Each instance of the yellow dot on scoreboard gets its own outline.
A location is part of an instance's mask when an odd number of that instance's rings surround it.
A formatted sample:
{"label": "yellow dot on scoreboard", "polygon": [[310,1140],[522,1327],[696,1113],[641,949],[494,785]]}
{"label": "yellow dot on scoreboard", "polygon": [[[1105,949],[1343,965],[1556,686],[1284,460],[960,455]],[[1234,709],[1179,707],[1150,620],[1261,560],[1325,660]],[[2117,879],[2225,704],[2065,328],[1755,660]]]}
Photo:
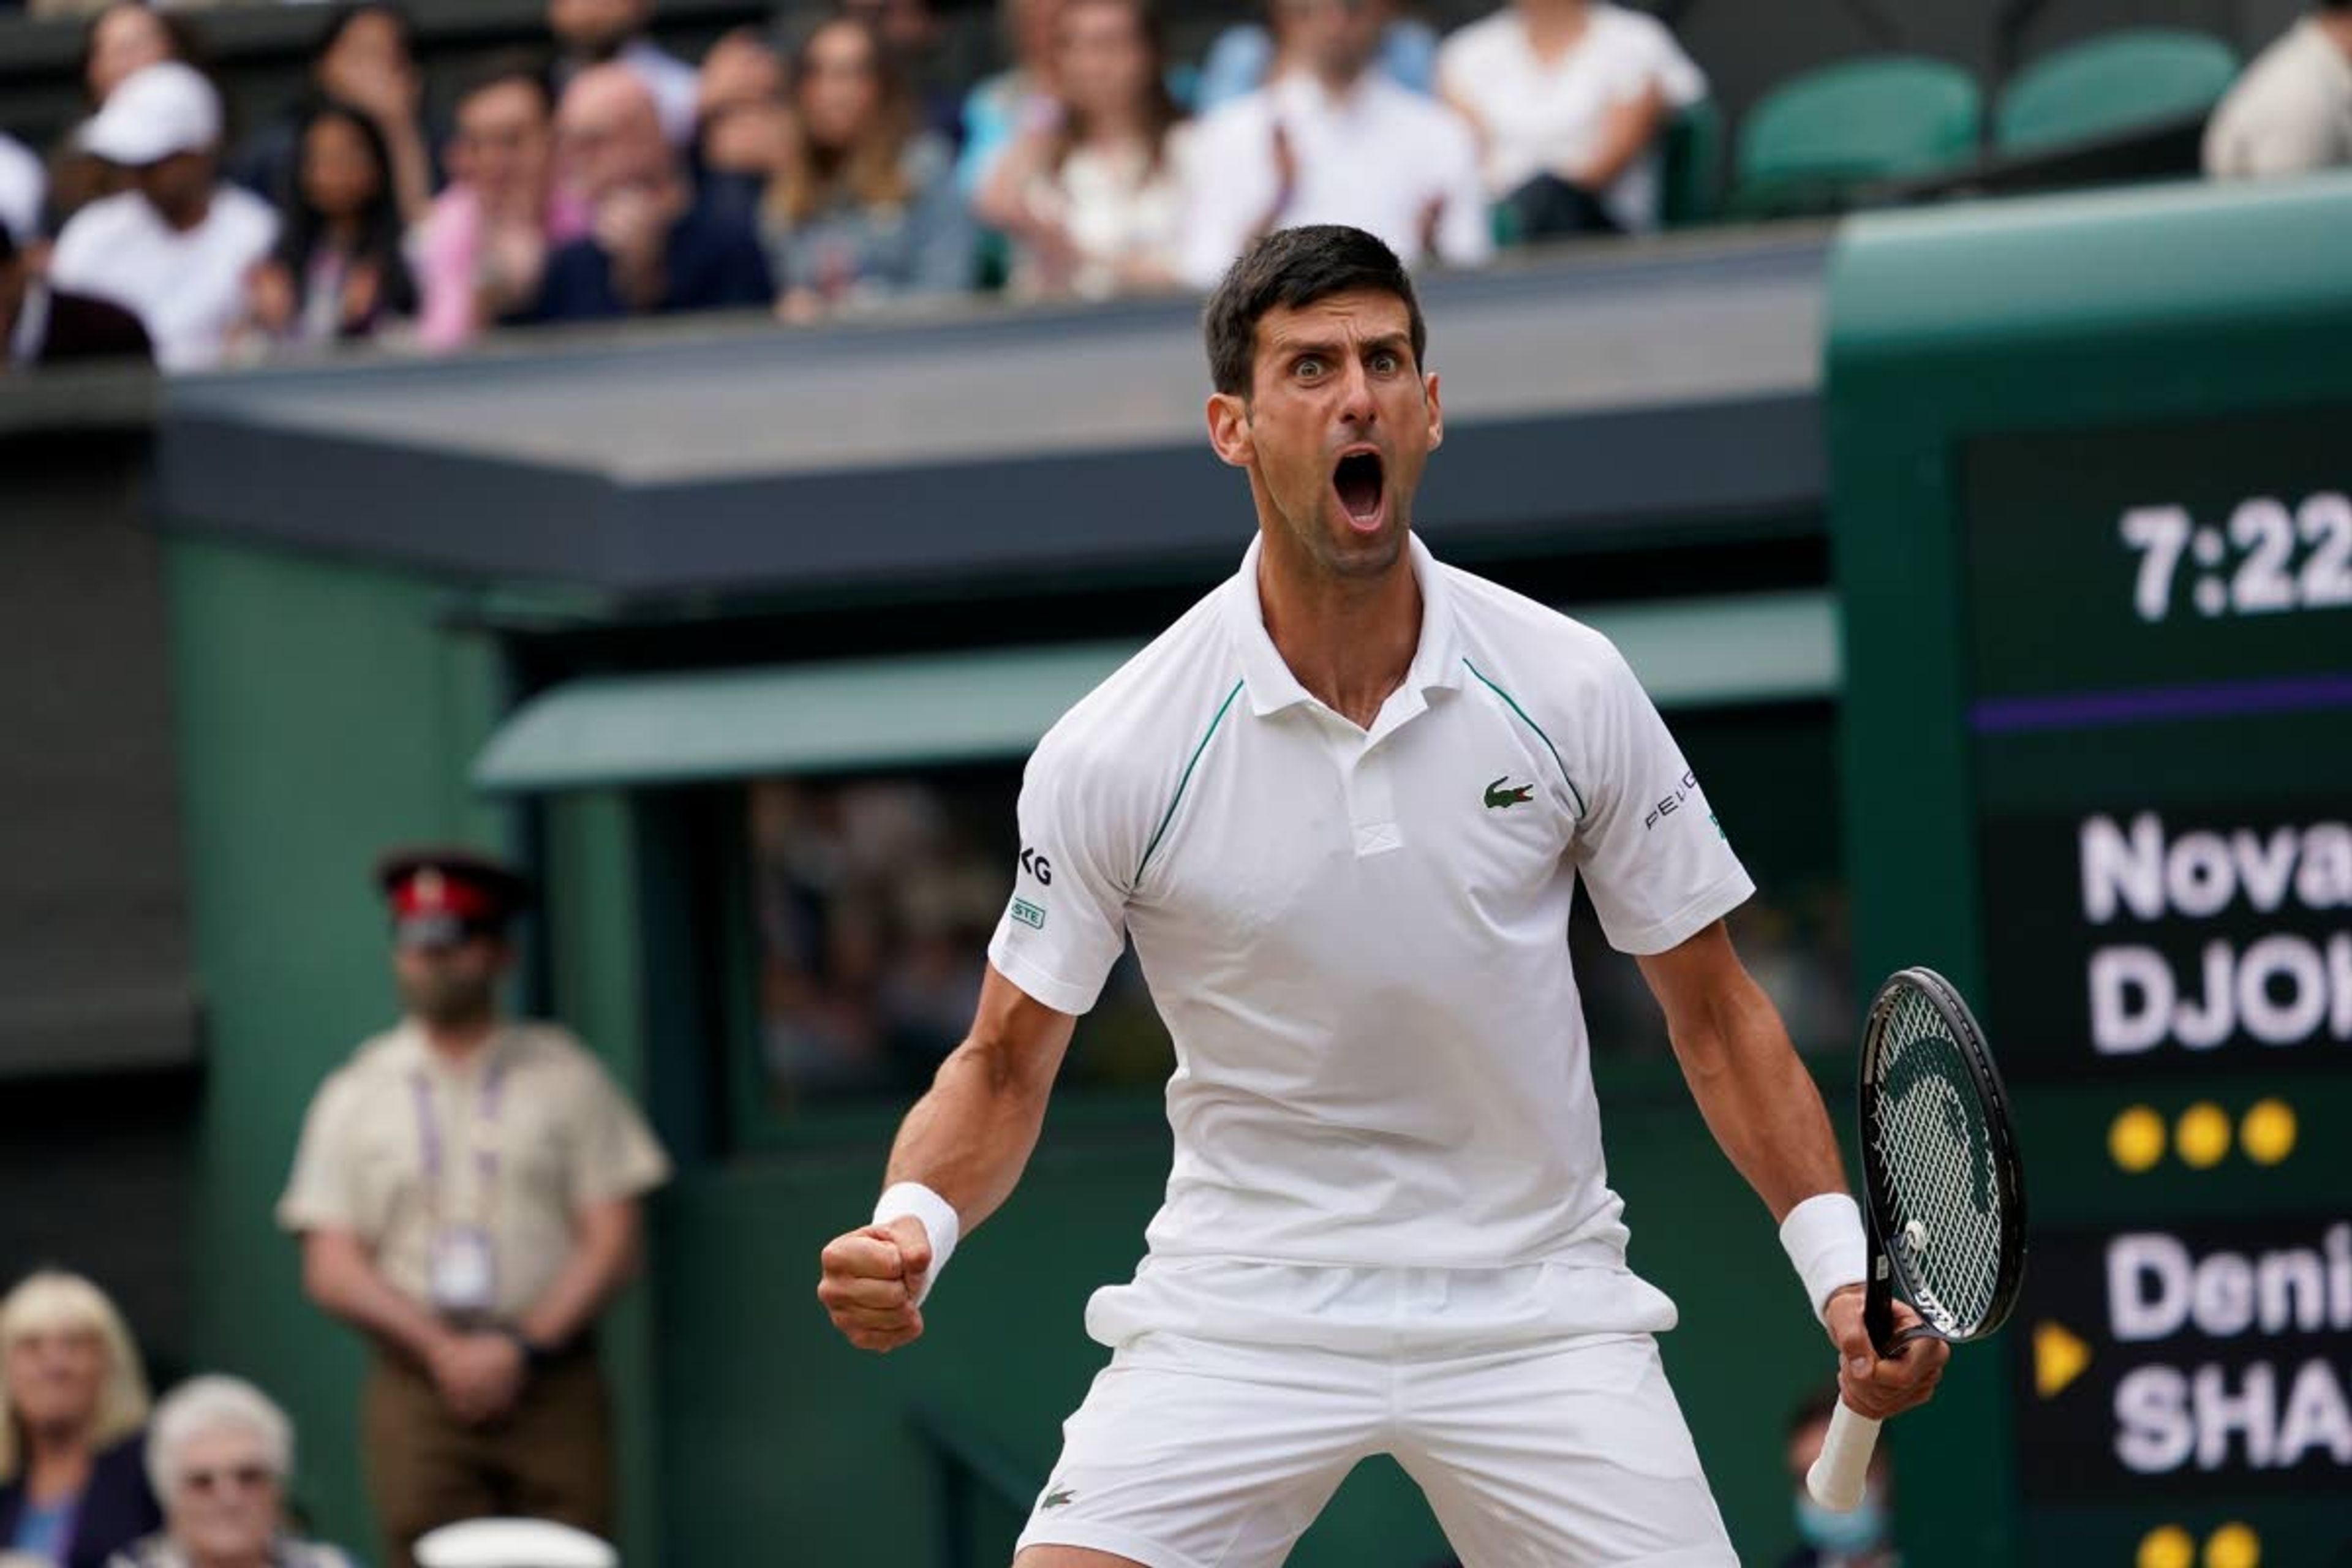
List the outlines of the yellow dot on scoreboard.
{"label": "yellow dot on scoreboard", "polygon": [[2204,1557],[2204,1568],[2258,1568],[2261,1557],[2260,1539],[2251,1528],[2242,1523],[2231,1522],[2218,1528],[2207,1541]]}
{"label": "yellow dot on scoreboard", "polygon": [[2232,1135],[2231,1122],[2224,1110],[2211,1102],[2198,1102],[2182,1112],[2175,1128],[2175,1144],[2181,1159],[2194,1168],[2204,1169],[2215,1165],[2228,1153]]}
{"label": "yellow dot on scoreboard", "polygon": [[2195,1542],[2188,1531],[2175,1525],[2166,1525],[2150,1531],[2140,1542],[2135,1560],[2135,1568],[2192,1568],[2195,1558]]}
{"label": "yellow dot on scoreboard", "polygon": [[2297,1122],[2292,1108],[2283,1100],[2266,1098],[2249,1108],[2240,1126],[2240,1141],[2248,1159],[2265,1165],[2279,1163],[2292,1152],[2297,1137]]}
{"label": "yellow dot on scoreboard", "polygon": [[2112,1158],[2122,1170],[2137,1173],[2152,1168],[2163,1156],[2167,1140],[2166,1127],[2162,1117],[2147,1105],[2133,1105],[2116,1115],[2108,1132],[2108,1148]]}

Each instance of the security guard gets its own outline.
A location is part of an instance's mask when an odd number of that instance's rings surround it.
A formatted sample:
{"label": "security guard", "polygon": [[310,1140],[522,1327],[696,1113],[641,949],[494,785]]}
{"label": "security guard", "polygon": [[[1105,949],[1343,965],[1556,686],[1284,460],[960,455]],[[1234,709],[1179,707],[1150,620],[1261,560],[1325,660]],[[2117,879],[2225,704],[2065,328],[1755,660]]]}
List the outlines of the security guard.
{"label": "security guard", "polygon": [[380,861],[376,878],[392,908],[393,965],[405,1016],[329,1078],[311,1103],[278,1221],[302,1240],[305,1288],[322,1309],[364,1331],[375,1349],[362,1407],[362,1451],[390,1568],[414,1568],[413,1544],[440,1524],[500,1513],[551,1520],[613,1538],[614,1487],[609,1404],[593,1346],[592,1323],[638,1262],[643,1195],[667,1179],[669,1162],[637,1112],[578,1040],[554,1026],[502,1018],[497,994],[515,959],[507,927],[530,891],[521,876],[475,850],[394,851]]}

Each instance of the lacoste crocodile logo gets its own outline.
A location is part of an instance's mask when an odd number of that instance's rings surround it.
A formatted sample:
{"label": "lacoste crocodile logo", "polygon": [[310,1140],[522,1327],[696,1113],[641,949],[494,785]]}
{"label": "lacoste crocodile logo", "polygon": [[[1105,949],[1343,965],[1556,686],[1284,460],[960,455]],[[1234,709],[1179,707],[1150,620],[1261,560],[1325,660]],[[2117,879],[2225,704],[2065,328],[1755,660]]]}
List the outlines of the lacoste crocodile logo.
{"label": "lacoste crocodile logo", "polygon": [[1484,804],[1487,809],[1505,808],[1519,804],[1528,803],[1532,797],[1532,784],[1505,788],[1507,778],[1506,774],[1490,783],[1485,790]]}
{"label": "lacoste crocodile logo", "polygon": [[1040,1507],[1042,1510],[1051,1510],[1069,1505],[1076,1500],[1076,1493],[1066,1487],[1057,1487],[1051,1488],[1041,1500]]}

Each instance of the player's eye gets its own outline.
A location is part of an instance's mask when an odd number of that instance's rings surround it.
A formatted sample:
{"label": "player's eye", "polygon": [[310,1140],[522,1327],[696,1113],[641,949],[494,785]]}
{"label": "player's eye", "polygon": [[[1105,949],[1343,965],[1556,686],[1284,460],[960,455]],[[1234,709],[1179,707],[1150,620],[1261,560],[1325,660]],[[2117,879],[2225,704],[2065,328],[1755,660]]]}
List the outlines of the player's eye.
{"label": "player's eye", "polygon": [[1321,357],[1314,355],[1304,355],[1294,363],[1294,374],[1301,380],[1312,380],[1319,378],[1325,367]]}
{"label": "player's eye", "polygon": [[1402,362],[1393,350],[1381,350],[1370,356],[1370,368],[1375,374],[1387,375],[1397,374],[1402,369]]}

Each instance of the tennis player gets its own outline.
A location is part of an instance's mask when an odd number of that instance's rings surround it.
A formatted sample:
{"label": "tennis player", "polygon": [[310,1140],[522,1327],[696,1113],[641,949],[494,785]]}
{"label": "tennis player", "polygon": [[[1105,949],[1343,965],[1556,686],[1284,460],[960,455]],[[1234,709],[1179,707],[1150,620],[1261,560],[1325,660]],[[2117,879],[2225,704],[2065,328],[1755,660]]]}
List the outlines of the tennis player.
{"label": "tennis player", "polygon": [[819,1299],[854,1345],[887,1352],[922,1332],[922,1303],[960,1239],[1006,1200],[1029,1156],[1070,1035],[1130,937],[1174,1044],[1172,1173],[1134,1279],[1092,1297],[1087,1330],[1115,1352],[1077,1412],[1018,1545],[1017,1568],[1273,1568],[1360,1458],[1389,1453],[1416,1479],[1468,1568],[1715,1568],[1737,1563],[1652,1337],[1675,1323],[1673,1302],[1627,1268],[1621,1199],[1607,1187],[1587,1039],[1566,942],[1573,885],[1581,878],[1612,943],[1637,958],[1712,1133],[1771,1211],[1857,1410],[1884,1418],[1927,1398],[1948,1353],[1932,1340],[1881,1360],[1860,1323],[1865,1241],[1820,1096],[1720,922],[1754,891],[1675,742],[1614,647],[1571,619],[1433,559],[1411,531],[1412,498],[1444,426],[1415,291],[1392,252],[1363,231],[1327,226],[1270,234],[1234,264],[1206,308],[1211,446],[1248,477],[1258,528],[1238,572],[1062,719],[1030,760],[1018,810],[1024,849],[971,1031],[901,1127],[874,1221],[824,1248]]}

